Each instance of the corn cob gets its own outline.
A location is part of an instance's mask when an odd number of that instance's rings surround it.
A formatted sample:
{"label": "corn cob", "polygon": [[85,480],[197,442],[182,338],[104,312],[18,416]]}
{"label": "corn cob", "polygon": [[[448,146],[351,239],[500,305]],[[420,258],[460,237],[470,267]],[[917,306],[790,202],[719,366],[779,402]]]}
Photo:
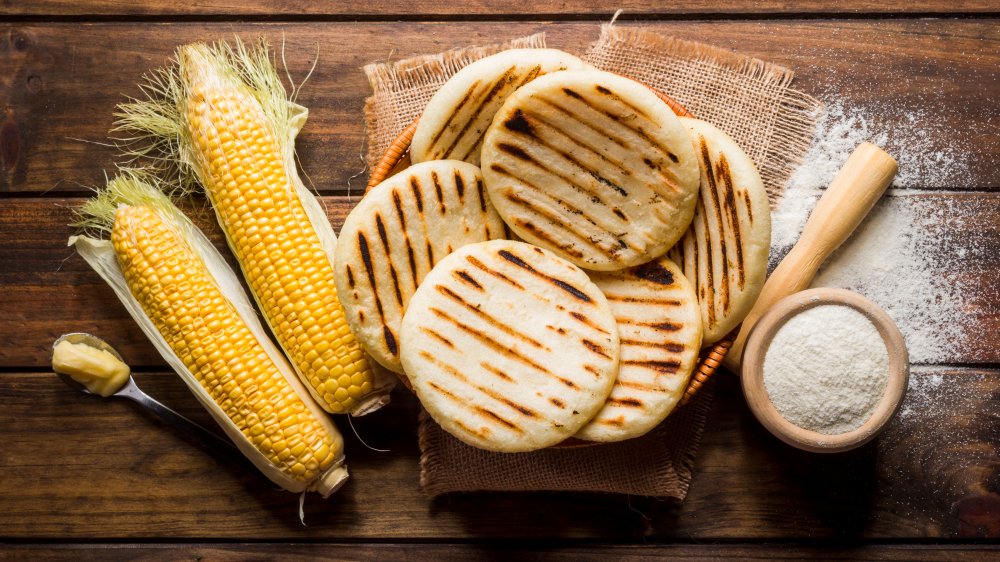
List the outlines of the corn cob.
{"label": "corn cob", "polygon": [[[89,226],[103,225],[105,233],[111,216],[111,248],[103,241],[105,253],[112,251],[118,272],[100,270],[103,275],[111,273],[119,282],[115,289],[127,288],[127,296],[141,309],[140,326],[153,328],[166,346],[160,350],[170,362],[179,367],[183,377],[244,452],[275,482],[293,491],[315,488],[327,495],[347,476],[342,464],[343,439],[316,404],[304,393],[291,369],[257,325],[258,334],[230,299],[236,278],[224,285],[211,270],[195,245],[203,236],[193,237],[194,228],[162,194],[131,175],[113,179],[108,188],[82,210]],[[88,239],[89,243],[78,248],[94,249],[100,242]],[[216,275],[222,261],[215,259]]]}
{"label": "corn cob", "polygon": [[[120,129],[172,140],[157,146],[179,147],[176,160],[203,187],[262,312],[277,339],[316,400],[329,412],[362,415],[386,404],[393,378],[374,373],[363,350],[350,330],[336,292],[331,256],[336,239],[323,211],[297,178],[292,147],[294,137],[305,118],[304,108],[290,104],[268,57],[265,44],[249,51],[238,42],[235,51],[222,43],[211,47],[198,43],[180,48],[176,67],[160,73],[156,86],[146,90],[161,102],[138,102],[122,105]],[[164,134],[165,123],[175,123],[177,128]]]}

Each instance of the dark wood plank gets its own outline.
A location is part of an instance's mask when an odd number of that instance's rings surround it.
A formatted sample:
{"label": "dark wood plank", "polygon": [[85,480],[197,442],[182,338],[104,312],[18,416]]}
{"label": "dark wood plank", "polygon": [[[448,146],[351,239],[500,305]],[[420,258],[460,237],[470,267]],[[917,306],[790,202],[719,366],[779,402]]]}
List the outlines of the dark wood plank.
{"label": "dark wood plank", "polygon": [[110,544],[71,544],[63,545],[29,544],[8,546],[5,552],[0,552],[0,559],[30,559],[42,562],[105,560],[175,561],[182,558],[203,561],[288,560],[304,561],[337,559],[342,560],[429,560],[444,562],[463,562],[473,559],[515,559],[521,561],[547,561],[612,560],[626,562],[664,559],[679,560],[784,560],[946,562],[976,561],[995,554],[997,547],[986,545],[864,545],[855,547],[785,544],[613,545],[595,545],[568,547],[540,545],[529,548],[509,545],[439,544],[366,544],[342,543],[282,544]]}
{"label": "dark wood plank", "polygon": [[[351,434],[346,437],[352,480],[326,503],[311,497],[306,505],[308,528],[297,523],[297,496],[269,490],[252,477],[220,464],[127,403],[75,394],[50,373],[0,374],[0,425],[7,435],[0,461],[0,540],[286,540],[497,540],[514,539],[587,541],[838,540],[932,537],[1000,537],[1000,370],[916,370],[906,407],[914,411],[895,419],[881,438],[854,452],[827,456],[795,451],[768,434],[749,414],[734,376],[721,375],[689,496],[682,504],[635,497],[568,493],[459,494],[429,502],[419,491],[415,430],[416,402],[402,389],[386,409],[353,423],[372,446],[392,449],[391,454],[365,450]],[[154,373],[136,377],[143,388],[194,419],[207,420],[176,376]]]}
{"label": "dark wood plank", "polygon": [[[324,0],[313,2],[284,2],[273,0],[255,0],[247,2],[165,3],[148,0],[126,3],[104,0],[77,2],[70,0],[30,0],[22,2],[0,2],[1,13],[42,16],[46,15],[77,16],[104,15],[185,15],[346,16],[370,16],[453,15],[465,17],[483,15],[549,14],[609,17],[615,11],[584,0],[497,3],[484,0],[473,0],[459,4],[437,0],[390,1],[382,0],[373,2]],[[649,0],[625,0],[615,3],[631,17],[654,15],[722,15],[729,17],[744,15],[761,15],[931,13],[947,14],[996,12],[996,5],[986,0],[947,2],[940,0],[922,0],[892,5],[883,2],[838,0],[834,1],[810,0],[795,2],[772,0],[757,2],[694,0],[666,3]]]}
{"label": "dark wood plank", "polygon": [[[890,131],[902,139],[925,127],[930,138],[919,147],[925,152],[950,151],[966,164],[936,175],[927,187],[995,189],[1000,186],[1000,144],[994,98],[1000,84],[1000,25],[994,19],[919,20],[767,21],[655,21],[644,25],[660,32],[728,47],[796,69],[798,88],[830,100],[839,100],[867,116],[875,131]],[[139,23],[0,24],[0,61],[5,65],[0,86],[0,105],[10,141],[6,142],[4,171],[0,171],[0,192],[80,192],[81,186],[98,184],[111,164],[112,150],[96,143],[105,141],[115,104],[126,94],[137,94],[136,82],[144,71],[163,64],[178,44],[231,36],[235,30],[231,23]],[[371,89],[360,68],[370,61],[392,59],[545,31],[550,45],[580,52],[599,35],[596,22],[415,22],[363,23],[334,21],[327,23],[241,24],[238,32],[247,37],[263,33],[279,43],[284,36],[291,75],[304,77],[318,48],[320,63],[299,100],[313,111],[299,142],[301,161],[317,188],[327,193],[343,193],[363,168],[360,157],[364,140],[362,106]],[[353,181],[356,189],[363,185],[363,174]]]}
{"label": "dark wood plank", "polygon": [[[116,346],[133,365],[162,366],[163,362],[137,329],[111,291],[72,249],[65,246],[71,231],[66,225],[71,221],[70,207],[81,203],[82,199],[14,198],[0,204],[0,239],[18,242],[0,245],[0,308],[7,312],[6,321],[0,324],[0,340],[8,344],[0,347],[0,367],[29,369],[43,367],[48,363],[51,342],[62,333],[83,330],[102,335]],[[955,256],[954,265],[942,266],[938,273],[952,278],[956,290],[966,295],[965,346],[941,361],[964,363],[1000,363],[1000,304],[996,296],[994,280],[1000,278],[1000,228],[995,217],[1000,204],[999,193],[954,193],[946,195],[927,192],[912,196],[928,208],[950,209],[955,215],[968,217],[963,224],[944,220],[931,231],[913,232],[917,235],[935,237],[945,251]],[[339,229],[353,202],[345,197],[325,197],[324,201],[335,228]],[[198,222],[213,238],[227,256],[213,217],[202,208],[196,215]],[[971,233],[966,225],[982,225]]]}

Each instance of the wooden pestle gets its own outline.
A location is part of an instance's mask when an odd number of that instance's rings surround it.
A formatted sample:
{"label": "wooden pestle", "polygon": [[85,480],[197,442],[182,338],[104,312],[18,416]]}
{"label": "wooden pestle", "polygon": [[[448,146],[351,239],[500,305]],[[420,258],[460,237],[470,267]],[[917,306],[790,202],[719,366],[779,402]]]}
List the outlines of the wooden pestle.
{"label": "wooden pestle", "polygon": [[734,372],[739,373],[745,341],[754,324],[766,310],[783,298],[808,287],[822,264],[853,232],[884,193],[897,171],[897,162],[877,146],[865,141],[855,149],[820,199],[810,216],[798,241],[766,281],[755,304],[743,322],[739,334],[725,358],[724,365]]}

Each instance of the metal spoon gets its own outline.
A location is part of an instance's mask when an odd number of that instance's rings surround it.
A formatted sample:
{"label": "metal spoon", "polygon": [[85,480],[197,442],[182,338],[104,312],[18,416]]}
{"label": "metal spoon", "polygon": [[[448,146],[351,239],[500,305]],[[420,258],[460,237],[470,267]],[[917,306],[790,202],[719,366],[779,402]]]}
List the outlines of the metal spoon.
{"label": "metal spoon", "polygon": [[[254,474],[270,483],[262,473],[228,440],[190,420],[151,397],[141,390],[130,375],[126,383],[111,396],[128,399],[142,406],[168,424],[179,430],[185,435],[190,436],[194,444],[217,457]],[[124,363],[124,359],[114,348],[98,337],[85,333],[70,333],[60,337],[53,343],[53,348],[64,340],[74,344],[83,344],[109,352]],[[68,375],[56,373],[67,385],[85,394],[99,396]]]}

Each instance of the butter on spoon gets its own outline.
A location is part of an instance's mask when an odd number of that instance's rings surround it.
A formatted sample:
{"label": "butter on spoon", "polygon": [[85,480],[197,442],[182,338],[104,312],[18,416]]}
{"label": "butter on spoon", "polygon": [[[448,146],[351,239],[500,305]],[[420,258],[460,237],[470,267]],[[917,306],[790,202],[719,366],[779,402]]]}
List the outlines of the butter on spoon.
{"label": "butter on spoon", "polygon": [[[130,368],[112,348],[102,341],[87,334],[78,333],[64,335],[57,340],[53,346],[52,367],[55,372],[70,377],[83,386],[91,393],[106,397],[113,395],[124,386],[130,377]],[[103,345],[97,344],[94,340]]]}

